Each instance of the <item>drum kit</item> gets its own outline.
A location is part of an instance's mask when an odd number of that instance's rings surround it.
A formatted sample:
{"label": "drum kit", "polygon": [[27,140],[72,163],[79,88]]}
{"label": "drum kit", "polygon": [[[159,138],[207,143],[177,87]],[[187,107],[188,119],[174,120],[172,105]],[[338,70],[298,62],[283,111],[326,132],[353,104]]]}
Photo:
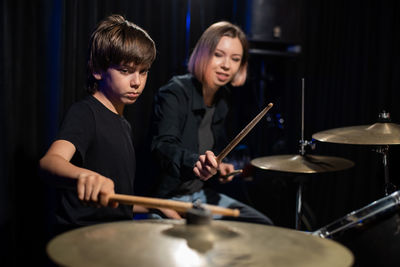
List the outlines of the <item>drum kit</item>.
{"label": "drum kit", "polygon": [[[212,221],[210,214],[217,213],[238,216],[238,211],[207,205],[192,205],[157,199],[116,195],[112,198],[122,204],[132,204],[131,200],[149,207],[163,207],[175,209],[186,214],[186,220],[138,220],[107,223],[84,227],[61,234],[52,239],[47,246],[47,253],[54,262],[62,266],[186,266],[323,266],[351,266],[355,263],[368,263],[381,260],[387,252],[397,255],[397,249],[400,245],[400,232],[399,221],[400,191],[394,192],[396,188],[389,180],[387,164],[388,150],[389,145],[400,144],[400,125],[390,123],[388,113],[383,113],[380,122],[374,124],[340,128],[320,132],[311,136],[317,141],[334,143],[381,146],[378,152],[382,153],[385,172],[386,197],[348,215],[312,233],[300,232],[302,192],[303,183],[299,182],[296,204],[296,229],[230,221]],[[304,82],[303,80],[302,129],[300,145],[300,154],[270,156],[253,159],[250,164],[261,169],[304,175],[345,170],[352,167],[354,163],[347,159],[336,157],[305,154],[305,147],[313,144],[304,139]],[[370,224],[377,225],[377,218],[386,224],[390,224],[390,241],[394,244],[389,251],[384,247],[377,259],[373,246],[366,249],[360,249],[360,244],[371,244],[371,236],[354,238],[354,235],[362,231],[370,232]],[[273,105],[269,104],[227,147],[217,158],[220,162]],[[380,239],[382,229],[389,229],[385,226],[378,229],[373,237],[375,241]],[[400,263],[394,255],[388,262],[387,257],[383,259],[385,263],[392,264],[395,257],[395,264]],[[365,258],[365,253],[374,259]]]}
{"label": "drum kit", "polygon": [[[357,145],[379,146],[375,151],[383,155],[383,162],[385,182],[385,197],[347,215],[312,233],[314,235],[335,240],[351,249],[355,257],[355,266],[399,266],[400,258],[398,251],[400,244],[400,191],[396,191],[396,186],[389,180],[388,157],[389,145],[400,144],[400,125],[386,121],[382,121],[371,125],[363,125],[351,127],[346,127],[328,130],[316,133],[312,137],[316,140],[323,142]],[[331,172],[347,169],[354,165],[352,161],[341,158],[302,154],[298,155],[282,155],[256,158],[251,161],[252,165],[261,169],[300,174]],[[296,229],[300,229],[301,211],[301,194],[303,184],[299,182],[296,205]],[[383,113],[380,117],[389,118],[388,113]],[[306,140],[300,144],[308,144]]]}
{"label": "drum kit", "polygon": [[[363,125],[338,128],[322,131],[312,135],[313,139],[322,142],[342,144],[378,146],[375,151],[383,155],[383,161],[385,176],[385,194],[388,195],[396,190],[396,186],[389,181],[388,158],[389,145],[400,144],[400,125],[392,123],[391,122],[389,113],[382,112],[377,123],[370,125]],[[299,154],[269,156],[252,159],[250,164],[261,169],[282,172],[291,173],[299,175],[339,171],[351,168],[355,164],[347,159],[336,157],[317,155],[306,155],[305,151],[307,146],[314,148],[315,144],[311,141],[304,140],[304,79],[302,79],[302,99],[301,122],[301,137]],[[302,213],[302,203],[303,179],[297,179],[298,185],[296,200],[295,227],[298,231],[301,227]]]}
{"label": "drum kit", "polygon": [[[322,142],[341,144],[375,146],[374,151],[382,154],[382,159],[385,179],[384,184],[385,197],[347,215],[312,233],[314,235],[323,238],[329,238],[337,241],[351,249],[355,256],[355,266],[399,266],[400,258],[398,251],[400,244],[400,192],[389,178],[388,159],[389,145],[400,145],[400,125],[391,122],[389,113],[383,111],[378,118],[378,122],[370,125],[361,125],[331,129],[312,134],[313,139]],[[257,158],[252,160],[251,164],[260,169],[305,175],[306,174],[338,171],[348,169],[354,165],[352,161],[346,159],[334,157],[311,155],[305,155],[305,147],[316,145],[311,142],[304,140],[304,79],[303,81],[302,122],[302,129],[299,155],[280,155]],[[298,186],[296,209],[296,229],[300,229],[301,216],[302,184],[301,179]]]}
{"label": "drum kit", "polygon": [[[374,124],[340,128],[323,131],[312,135],[313,139],[324,142],[343,144],[362,145],[379,146],[375,151],[381,153],[383,157],[384,172],[385,182],[384,186],[385,190],[385,195],[388,195],[396,190],[396,186],[392,184],[389,178],[388,161],[388,157],[389,145],[400,144],[400,125],[388,122],[379,122]],[[351,161],[343,158],[317,155],[306,155],[304,147],[312,143],[302,139],[300,142],[301,147],[300,154],[270,156],[257,158],[252,160],[251,164],[256,167],[261,169],[298,174],[309,174],[338,171],[348,169],[355,164]],[[300,229],[301,207],[301,195],[303,184],[299,183],[297,195],[296,216],[296,229]],[[388,117],[388,112],[381,116]]]}
{"label": "drum kit", "polygon": [[[256,267],[267,266],[287,266],[328,267],[351,266],[354,260],[352,253],[338,242],[291,229],[240,222],[212,221],[211,216],[205,215],[210,219],[172,220],[149,220],[127,221],[100,224],[81,228],[64,233],[53,238],[47,245],[47,253],[54,262],[62,266],[83,266],[87,267],[116,266],[147,266],[151,267],[176,266],[252,266]],[[188,211],[187,215],[202,216],[196,209]]]}

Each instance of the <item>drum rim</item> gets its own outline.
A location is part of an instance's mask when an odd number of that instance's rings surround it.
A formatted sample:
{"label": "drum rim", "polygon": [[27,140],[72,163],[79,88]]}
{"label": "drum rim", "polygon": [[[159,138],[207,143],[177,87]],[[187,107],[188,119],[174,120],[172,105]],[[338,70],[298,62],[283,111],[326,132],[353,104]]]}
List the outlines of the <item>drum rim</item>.
{"label": "drum rim", "polygon": [[[311,234],[324,238],[331,238],[336,234],[340,232],[358,227],[368,222],[375,217],[380,214],[383,216],[388,213],[400,209],[400,191],[396,191],[389,195],[373,202],[361,208],[351,212],[342,217],[315,231]],[[387,201],[388,205],[381,206],[377,206],[379,203],[386,203]],[[358,217],[359,214],[363,214],[362,216]]]}

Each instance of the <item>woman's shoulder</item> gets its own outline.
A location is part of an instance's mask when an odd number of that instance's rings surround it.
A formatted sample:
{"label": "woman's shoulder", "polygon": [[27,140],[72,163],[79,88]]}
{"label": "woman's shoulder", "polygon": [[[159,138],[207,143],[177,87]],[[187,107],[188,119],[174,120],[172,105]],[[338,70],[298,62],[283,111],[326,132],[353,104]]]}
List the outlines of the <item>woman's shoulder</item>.
{"label": "woman's shoulder", "polygon": [[180,75],[174,76],[170,79],[168,83],[161,87],[159,92],[163,93],[170,92],[178,93],[186,95],[190,93],[195,87],[195,78],[190,74],[186,74],[184,75]]}
{"label": "woman's shoulder", "polygon": [[169,81],[166,86],[177,87],[184,88],[182,89],[187,88],[193,86],[194,82],[194,78],[193,75],[189,74],[186,74],[182,75],[177,75],[172,77]]}

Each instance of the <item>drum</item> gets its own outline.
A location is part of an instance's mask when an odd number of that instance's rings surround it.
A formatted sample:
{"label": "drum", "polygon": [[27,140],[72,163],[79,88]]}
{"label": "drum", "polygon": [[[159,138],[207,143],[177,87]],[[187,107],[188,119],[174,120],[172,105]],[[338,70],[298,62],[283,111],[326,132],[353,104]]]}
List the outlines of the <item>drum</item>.
{"label": "drum", "polygon": [[400,205],[400,191],[397,191],[360,209],[352,212],[344,217],[333,222],[323,227],[312,233],[323,238],[330,238],[348,247],[353,253],[355,257],[355,266],[400,266],[400,219],[399,215]]}

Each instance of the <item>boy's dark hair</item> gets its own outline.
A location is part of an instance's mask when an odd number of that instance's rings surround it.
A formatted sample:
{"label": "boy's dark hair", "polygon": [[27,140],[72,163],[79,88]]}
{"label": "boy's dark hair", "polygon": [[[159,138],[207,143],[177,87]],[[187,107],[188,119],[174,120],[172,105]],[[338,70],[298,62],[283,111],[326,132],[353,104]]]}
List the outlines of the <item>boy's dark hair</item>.
{"label": "boy's dark hair", "polygon": [[122,15],[111,15],[98,23],[90,38],[88,55],[87,70],[87,89],[90,94],[95,93],[98,89],[98,81],[93,77],[93,73],[105,71],[112,65],[127,65],[133,63],[136,65],[146,65],[150,66],[155,59],[156,53],[155,43],[147,33],[146,31],[133,23],[128,21]]}

